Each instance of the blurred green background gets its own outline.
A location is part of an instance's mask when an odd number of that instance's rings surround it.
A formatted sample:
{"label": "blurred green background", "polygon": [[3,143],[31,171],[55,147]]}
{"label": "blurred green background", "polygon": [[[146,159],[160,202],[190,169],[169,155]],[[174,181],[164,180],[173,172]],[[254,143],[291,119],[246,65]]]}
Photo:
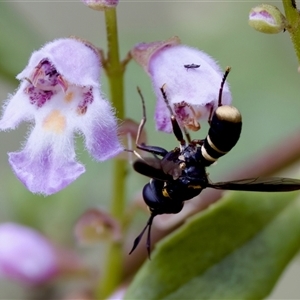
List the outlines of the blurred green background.
{"label": "blurred green background", "polygon": [[[250,8],[262,2],[236,1],[225,2],[213,1],[208,2],[176,1],[121,1],[118,7],[119,36],[121,57],[125,57],[126,53],[137,43],[163,40],[175,35],[179,36],[183,43],[200,49],[208,53],[218,61],[222,68],[229,66],[233,67],[228,79],[231,88],[234,105],[239,108],[243,116],[243,131],[240,141],[232,151],[209,170],[211,181],[226,180],[227,173],[253,160],[270,146],[280,142],[284,136],[300,128],[300,86],[297,60],[288,33],[269,35],[259,33],[248,26],[248,15]],[[85,164],[87,172],[74,183],[56,195],[45,198],[41,196],[34,196],[26,190],[13,174],[7,162],[7,152],[19,150],[24,140],[28,128],[24,123],[19,129],[8,133],[2,132],[0,146],[0,206],[0,222],[15,221],[35,227],[58,243],[69,246],[74,245],[72,227],[77,218],[86,209],[95,206],[105,208],[109,207],[110,192],[113,185],[110,162],[95,163],[85,151],[80,139],[77,139],[77,147],[78,159]],[[3,73],[16,75],[25,67],[31,52],[50,40],[74,35],[85,39],[106,50],[104,18],[103,14],[87,8],[78,1],[13,1],[0,3],[0,67]],[[147,131],[149,144],[162,146],[168,149],[174,148],[177,140],[171,135],[155,132],[153,118],[155,100],[150,81],[147,76],[139,66],[132,62],[128,66],[125,79],[126,109],[127,116],[139,122],[141,115],[140,100],[136,91],[136,85],[140,86],[146,99],[148,116]],[[300,272],[300,263],[297,257],[286,271],[270,298],[300,298],[299,276]],[[129,165],[129,176],[128,201],[132,198],[135,192],[142,188],[147,180],[141,176],[132,172]],[[0,77],[0,98],[4,101],[9,93],[13,93],[19,82]],[[202,131],[192,136],[196,138],[204,138],[208,127],[205,125]],[[104,93],[108,92],[106,79],[102,78]],[[282,10],[281,2],[267,2],[278,6]],[[0,282],[0,298],[3,299],[2,291]]]}

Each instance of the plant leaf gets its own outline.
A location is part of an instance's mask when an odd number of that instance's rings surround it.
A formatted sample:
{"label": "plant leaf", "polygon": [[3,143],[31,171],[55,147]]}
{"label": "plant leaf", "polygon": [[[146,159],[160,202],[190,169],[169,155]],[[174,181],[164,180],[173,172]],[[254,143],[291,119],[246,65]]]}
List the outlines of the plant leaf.
{"label": "plant leaf", "polygon": [[297,193],[259,193],[235,192],[210,207],[205,211],[193,217],[178,230],[158,244],[152,255],[152,260],[146,262],[134,279],[126,294],[125,299],[260,299],[265,297],[269,294],[284,268],[300,247],[300,199],[296,199]]}

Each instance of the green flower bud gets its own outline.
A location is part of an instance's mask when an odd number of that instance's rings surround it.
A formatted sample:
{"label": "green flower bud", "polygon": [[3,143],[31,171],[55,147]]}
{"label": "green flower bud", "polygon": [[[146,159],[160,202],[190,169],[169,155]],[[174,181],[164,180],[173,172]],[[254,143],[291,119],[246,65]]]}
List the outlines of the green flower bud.
{"label": "green flower bud", "polygon": [[272,5],[266,4],[262,4],[251,9],[249,16],[249,25],[258,31],[271,34],[278,33],[282,31],[284,31],[287,26],[287,22],[284,16],[279,10],[278,8]]}

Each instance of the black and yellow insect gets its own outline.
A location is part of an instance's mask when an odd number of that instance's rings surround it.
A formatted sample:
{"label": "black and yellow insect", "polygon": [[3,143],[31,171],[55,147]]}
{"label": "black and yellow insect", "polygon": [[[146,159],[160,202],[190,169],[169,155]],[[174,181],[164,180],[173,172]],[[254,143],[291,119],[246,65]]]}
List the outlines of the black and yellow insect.
{"label": "black and yellow insect", "polygon": [[210,127],[206,138],[201,140],[191,140],[188,133],[185,130],[187,141],[184,139],[182,131],[170,106],[167,97],[164,86],[161,89],[162,94],[169,111],[174,135],[179,142],[179,146],[170,151],[158,146],[151,146],[139,143],[139,137],[146,121],[146,116],[144,100],[140,92],[143,106],[143,118],[140,125],[136,143],[137,148],[153,154],[153,157],[141,157],[133,163],[133,167],[137,172],[151,178],[150,182],[145,185],[143,189],[143,198],[151,213],[150,217],[146,225],[134,242],[130,254],[135,250],[148,227],[147,243],[146,245],[149,257],[151,248],[151,228],[154,217],[161,214],[177,214],[182,210],[185,201],[189,200],[200,194],[203,189],[210,188],[225,190],[235,190],[269,192],[282,192],[300,190],[300,180],[287,178],[253,178],[224,182],[211,183],[206,172],[206,168],[216,161],[219,157],[223,156],[233,148],[239,139],[242,126],[242,118],[240,113],[234,106],[222,105],[222,93],[223,87],[230,69],[228,68],[225,73],[219,91],[218,108],[213,112],[209,118]]}

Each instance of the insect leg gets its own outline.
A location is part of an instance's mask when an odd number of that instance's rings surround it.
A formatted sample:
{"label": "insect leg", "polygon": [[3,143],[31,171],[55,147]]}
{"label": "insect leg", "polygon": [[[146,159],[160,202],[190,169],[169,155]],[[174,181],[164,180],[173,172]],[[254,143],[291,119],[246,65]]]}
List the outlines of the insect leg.
{"label": "insect leg", "polygon": [[147,239],[146,245],[149,259],[150,259],[151,243],[151,229],[154,217],[157,215],[153,213],[152,213],[146,225],[142,231],[136,238],[134,241],[133,246],[130,252],[128,253],[130,254],[134,251],[140,242],[147,228],[148,228]]}
{"label": "insect leg", "polygon": [[155,146],[149,146],[139,142],[141,134],[147,120],[146,115],[146,110],[144,98],[139,87],[137,87],[137,90],[140,96],[142,104],[142,108],[143,116],[140,123],[136,139],[136,146],[137,148],[147,152],[149,152],[153,154],[162,156],[163,158],[168,152],[168,151],[161,147]]}
{"label": "insect leg", "polygon": [[211,105],[210,113],[208,119],[208,124],[211,125],[212,116],[213,116],[214,107],[212,106]]}
{"label": "insect leg", "polygon": [[181,146],[185,146],[186,142],[183,137],[182,131],[178,123],[170,105],[165,91],[165,83],[160,89],[164,100],[169,110],[171,115],[170,119],[172,124],[173,132],[176,138],[179,142]]}

